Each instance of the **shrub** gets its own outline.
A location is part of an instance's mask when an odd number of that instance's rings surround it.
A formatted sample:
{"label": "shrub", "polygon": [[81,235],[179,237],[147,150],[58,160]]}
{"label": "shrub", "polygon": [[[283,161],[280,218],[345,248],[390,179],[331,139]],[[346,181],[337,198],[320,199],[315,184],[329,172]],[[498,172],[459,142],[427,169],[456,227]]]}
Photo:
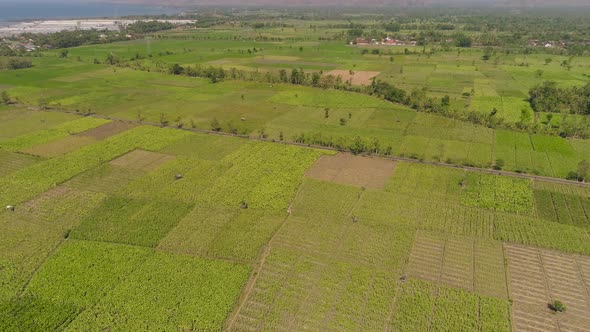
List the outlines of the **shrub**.
{"label": "shrub", "polygon": [[558,300],[554,300],[550,305],[550,307],[553,311],[558,312],[565,312],[567,308],[565,304]]}

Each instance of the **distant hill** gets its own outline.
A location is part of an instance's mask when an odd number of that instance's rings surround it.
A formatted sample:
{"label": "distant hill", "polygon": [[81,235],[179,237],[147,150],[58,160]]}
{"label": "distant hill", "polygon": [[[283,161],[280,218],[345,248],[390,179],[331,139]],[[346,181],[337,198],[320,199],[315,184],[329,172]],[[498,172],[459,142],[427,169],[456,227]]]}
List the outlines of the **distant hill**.
{"label": "distant hill", "polygon": [[214,5],[249,5],[253,6],[260,5],[270,5],[303,6],[309,5],[318,6],[381,6],[396,5],[407,6],[450,5],[483,5],[503,7],[526,7],[530,6],[534,7],[543,6],[583,6],[590,7],[589,0],[560,0],[558,4],[553,0],[252,0],[246,2],[242,0],[136,0],[111,0],[111,2],[130,4],[149,4],[167,6]]}

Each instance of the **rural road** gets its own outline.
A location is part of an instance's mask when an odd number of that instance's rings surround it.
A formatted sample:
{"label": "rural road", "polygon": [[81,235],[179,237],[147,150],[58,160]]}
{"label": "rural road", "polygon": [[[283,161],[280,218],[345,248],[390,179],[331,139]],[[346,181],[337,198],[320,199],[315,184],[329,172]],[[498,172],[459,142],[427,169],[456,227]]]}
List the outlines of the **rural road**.
{"label": "rural road", "polygon": [[[158,123],[127,119],[113,117],[97,114],[83,114],[78,112],[52,108],[43,109],[29,105],[15,104],[11,105],[16,106],[25,107],[30,110],[42,112],[55,112],[73,114],[81,116],[86,116],[141,125],[146,125],[169,128],[188,131],[215,135],[235,137],[258,141],[281,144],[304,147],[309,147],[324,150],[337,151],[343,153],[351,153],[333,148],[317,145],[293,142],[279,141],[272,139],[257,138],[244,135],[227,133],[195,128],[178,128],[177,126],[165,125]],[[429,161],[393,156],[387,156],[364,154],[367,156],[395,161],[399,161],[429,165],[473,171],[496,175],[501,175],[525,179],[539,180],[547,182],[585,187],[590,187],[590,183],[567,180],[566,179],[507,171],[451,164],[440,162]]]}

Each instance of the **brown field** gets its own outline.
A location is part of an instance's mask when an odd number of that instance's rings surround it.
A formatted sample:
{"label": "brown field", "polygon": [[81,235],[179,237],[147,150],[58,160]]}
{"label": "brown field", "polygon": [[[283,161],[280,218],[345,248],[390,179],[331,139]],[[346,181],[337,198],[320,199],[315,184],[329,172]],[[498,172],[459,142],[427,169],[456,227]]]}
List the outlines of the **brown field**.
{"label": "brown field", "polygon": [[306,175],[311,178],[343,184],[375,189],[383,189],[387,181],[391,175],[395,167],[395,162],[377,158],[354,156],[350,154],[343,154],[341,153],[334,156],[322,156],[308,171]]}
{"label": "brown field", "polygon": [[82,136],[74,135],[68,137],[47,143],[35,146],[24,150],[24,152],[35,155],[49,158],[70,152],[78,149],[86,145],[93,143],[97,141],[95,138],[88,136]]}
{"label": "brown field", "polygon": [[[507,244],[505,248],[507,254],[510,279],[510,291],[513,301],[513,323],[515,332],[524,331],[588,331],[590,327],[590,296],[588,292],[590,286],[588,274],[590,270],[590,257],[571,255],[529,247]],[[565,313],[555,314],[549,309],[548,304],[555,300],[560,300],[568,307]]]}
{"label": "brown field", "polygon": [[142,150],[134,150],[122,156],[111,161],[110,165],[128,168],[129,169],[145,171],[150,171],[171,160],[175,157],[170,155],[159,153]]}
{"label": "brown field", "polygon": [[99,140],[105,139],[106,138],[117,134],[132,128],[136,126],[136,125],[129,123],[118,121],[114,121],[104,125],[94,128],[78,134],[78,136],[89,137]]}
{"label": "brown field", "polygon": [[351,82],[352,85],[369,85],[372,83],[372,79],[380,74],[380,72],[372,71],[353,71],[352,76],[349,70],[333,70],[326,73],[327,75],[340,76],[344,82],[352,81]]}
{"label": "brown field", "polygon": [[434,282],[438,282],[452,287],[459,288],[498,298],[507,298],[504,262],[501,243],[495,241],[475,240],[470,238],[456,237],[443,238],[433,233],[419,231],[412,249],[407,270],[409,276]]}

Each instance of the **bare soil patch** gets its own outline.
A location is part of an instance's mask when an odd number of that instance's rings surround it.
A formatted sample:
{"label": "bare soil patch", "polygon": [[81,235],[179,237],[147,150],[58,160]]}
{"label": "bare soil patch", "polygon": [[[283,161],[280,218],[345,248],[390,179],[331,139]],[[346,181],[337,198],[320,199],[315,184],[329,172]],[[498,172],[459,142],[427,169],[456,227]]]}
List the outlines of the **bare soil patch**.
{"label": "bare soil patch", "polygon": [[74,135],[59,140],[39,145],[26,149],[24,152],[31,154],[40,156],[45,157],[53,157],[70,152],[97,141],[96,139],[90,136],[82,136]]}
{"label": "bare soil patch", "polygon": [[[505,248],[507,255],[510,274],[510,291],[513,301],[513,309],[514,331],[587,331],[590,327],[590,304],[589,285],[586,274],[590,265],[590,257],[573,255],[547,250],[517,245],[507,244]],[[556,314],[552,312],[548,305],[555,300],[559,300],[567,306],[567,312]]]}
{"label": "bare soil patch", "polygon": [[348,154],[340,154],[333,156],[322,156],[308,171],[306,175],[311,178],[338,183],[376,189],[383,189],[387,181],[393,172],[396,164],[395,162],[378,158],[355,156]]}
{"label": "bare soil patch", "polygon": [[125,131],[137,126],[134,124],[118,121],[114,121],[104,125],[94,128],[78,134],[78,136],[87,137],[91,137],[98,140],[101,140]]}
{"label": "bare soil patch", "polygon": [[165,154],[142,150],[135,150],[111,161],[110,164],[114,166],[125,167],[125,168],[143,171],[149,171],[154,169],[170,160],[174,159],[174,156],[169,155]]}
{"label": "bare soil patch", "polygon": [[372,79],[380,74],[380,72],[374,71],[352,71],[352,76],[350,71],[346,70],[333,70],[326,73],[327,75],[340,76],[344,82],[352,81],[351,82],[352,85],[371,85]]}

